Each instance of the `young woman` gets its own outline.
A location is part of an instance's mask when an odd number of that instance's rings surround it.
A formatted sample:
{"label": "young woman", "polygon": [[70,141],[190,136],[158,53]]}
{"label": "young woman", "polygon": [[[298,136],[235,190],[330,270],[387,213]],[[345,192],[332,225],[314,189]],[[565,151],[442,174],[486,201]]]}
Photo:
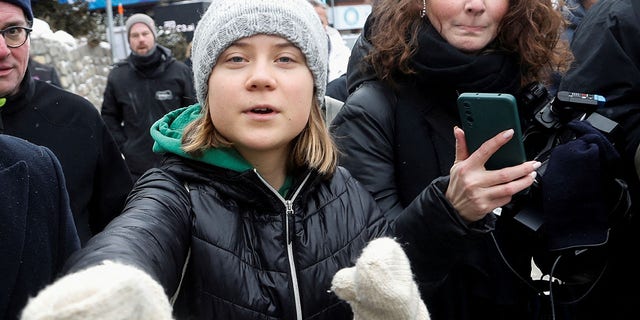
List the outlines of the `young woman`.
{"label": "young woman", "polygon": [[[526,228],[512,219],[499,219],[491,210],[509,204],[515,194],[531,186],[541,163],[533,161],[495,171],[485,171],[484,161],[513,136],[509,129],[486,142],[476,153],[468,154],[455,101],[462,92],[487,92],[517,94],[521,87],[533,81],[545,81],[552,72],[566,68],[571,54],[558,43],[564,20],[550,0],[378,0],[352,52],[347,80],[350,96],[332,123],[332,132],[341,152],[340,162],[372,193],[405,247],[420,286],[421,293],[434,319],[527,319],[537,316],[536,291],[518,276],[529,277],[531,257]],[[499,241],[499,249],[494,242],[494,237]],[[508,257],[508,266],[501,255]]]}
{"label": "young woman", "polygon": [[352,178],[346,170],[337,167],[337,154],[318,107],[323,100],[326,86],[327,56],[326,38],[318,15],[306,0],[213,1],[195,30],[192,52],[194,76],[199,104],[173,111],[153,125],[151,132],[155,140],[154,150],[168,154],[161,167],[150,170],[138,180],[122,214],[67,262],[67,279],[79,270],[99,266],[105,259],[141,269],[161,284],[167,294],[176,300],[174,310],[178,318],[209,319],[349,319],[353,317],[349,306],[330,291],[332,276],[342,268],[352,266],[366,243],[386,232],[387,224],[371,195]]}

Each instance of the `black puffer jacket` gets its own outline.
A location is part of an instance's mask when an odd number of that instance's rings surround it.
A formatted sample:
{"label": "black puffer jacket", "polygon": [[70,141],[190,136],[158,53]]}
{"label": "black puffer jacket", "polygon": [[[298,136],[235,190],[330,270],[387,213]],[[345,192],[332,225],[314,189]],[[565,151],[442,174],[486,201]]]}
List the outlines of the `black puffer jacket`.
{"label": "black puffer jacket", "polygon": [[[87,247],[69,260],[67,266],[71,271],[99,263],[107,257],[140,267],[161,283],[170,296],[176,291],[189,249],[190,257],[176,308],[180,319],[352,319],[350,307],[329,291],[331,279],[339,269],[353,265],[366,243],[386,232],[386,222],[370,195],[341,167],[330,180],[325,180],[313,173],[297,174],[286,202],[252,170],[237,172],[170,155],[163,166],[151,170],[140,178],[130,196],[124,212],[102,233],[92,239]],[[296,316],[298,292],[301,305],[301,317]]]}
{"label": "black puffer jacket", "polygon": [[[510,258],[509,263],[526,277],[530,271],[527,239],[521,227],[511,219],[499,219],[492,214],[472,225],[465,224],[443,195],[447,187],[449,170],[453,164],[455,152],[453,127],[460,124],[456,106],[456,94],[467,91],[515,93],[518,82],[518,70],[511,56],[504,54],[480,56],[467,56],[448,46],[431,26],[423,28],[418,36],[422,41],[427,39],[430,52],[418,52],[413,62],[418,74],[400,79],[398,88],[393,89],[376,79],[371,69],[359,64],[371,45],[363,36],[357,41],[352,52],[347,79],[350,95],[332,123],[332,133],[342,153],[340,164],[345,167],[371,192],[404,244],[419,282],[422,295],[434,319],[525,319],[535,317],[529,303],[533,293],[504,263],[494,243],[493,236],[497,239],[503,254]],[[433,67],[428,64],[433,61],[439,61]]]}

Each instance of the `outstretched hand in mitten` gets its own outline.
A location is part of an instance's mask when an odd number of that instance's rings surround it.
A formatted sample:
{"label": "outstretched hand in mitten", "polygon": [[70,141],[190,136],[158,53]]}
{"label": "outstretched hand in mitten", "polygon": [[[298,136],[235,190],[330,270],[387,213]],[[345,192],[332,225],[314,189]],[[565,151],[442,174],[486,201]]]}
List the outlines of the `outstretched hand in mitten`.
{"label": "outstretched hand in mitten", "polygon": [[163,288],[146,273],[134,267],[106,261],[103,264],[64,276],[39,292],[36,297],[30,299],[21,316],[22,320],[72,320],[79,319],[104,320],[146,319],[167,320],[172,319],[171,306]]}
{"label": "outstretched hand in mitten", "polygon": [[390,238],[380,238],[372,241],[365,247],[355,266],[350,268],[344,268],[337,272],[332,281],[332,289],[338,297],[348,302],[353,310],[355,320],[375,320],[379,319],[392,320],[430,320],[426,306],[420,297],[419,291],[412,274],[409,261],[402,248],[397,242]]}

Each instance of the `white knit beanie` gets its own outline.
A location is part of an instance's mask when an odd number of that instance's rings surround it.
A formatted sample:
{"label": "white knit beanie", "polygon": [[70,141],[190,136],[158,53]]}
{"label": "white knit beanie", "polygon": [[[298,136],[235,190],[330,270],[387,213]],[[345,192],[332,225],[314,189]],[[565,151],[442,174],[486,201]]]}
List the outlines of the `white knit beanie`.
{"label": "white knit beanie", "polygon": [[259,34],[276,35],[288,40],[300,49],[306,58],[306,63],[313,75],[316,92],[316,98],[321,106],[325,95],[327,79],[328,47],[326,35],[317,13],[307,0],[213,0],[197,25],[194,34],[192,49],[192,58],[194,78],[198,102],[204,104],[208,91],[208,80],[220,54],[233,43],[239,39]]}
{"label": "white knit beanie", "polygon": [[81,271],[67,275],[59,279],[39,292],[37,296],[29,300],[21,315],[21,320],[124,320],[137,319],[172,320],[172,308],[162,286],[151,278],[148,274],[134,267],[107,261],[100,265],[91,267]]}
{"label": "white knit beanie", "polygon": [[156,38],[157,40],[157,32],[154,20],[149,16],[145,14],[138,13],[131,16],[127,19],[125,25],[127,34],[127,38],[129,38],[130,34],[130,30],[133,25],[137,23],[142,23],[146,25],[152,32],[155,40]]}

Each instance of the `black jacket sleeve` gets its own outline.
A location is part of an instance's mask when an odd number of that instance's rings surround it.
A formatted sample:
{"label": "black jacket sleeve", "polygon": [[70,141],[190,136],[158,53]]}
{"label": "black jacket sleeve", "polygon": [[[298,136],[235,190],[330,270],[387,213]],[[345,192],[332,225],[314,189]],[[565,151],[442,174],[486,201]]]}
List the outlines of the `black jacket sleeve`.
{"label": "black jacket sleeve", "polygon": [[171,175],[158,169],[152,169],[139,179],[129,197],[123,213],[111,222],[103,231],[92,238],[84,248],[72,255],[65,266],[65,273],[71,273],[100,263],[106,259],[137,267],[146,272],[163,285],[168,295],[172,295],[177,287],[189,247],[190,239],[190,197],[185,187]]}

